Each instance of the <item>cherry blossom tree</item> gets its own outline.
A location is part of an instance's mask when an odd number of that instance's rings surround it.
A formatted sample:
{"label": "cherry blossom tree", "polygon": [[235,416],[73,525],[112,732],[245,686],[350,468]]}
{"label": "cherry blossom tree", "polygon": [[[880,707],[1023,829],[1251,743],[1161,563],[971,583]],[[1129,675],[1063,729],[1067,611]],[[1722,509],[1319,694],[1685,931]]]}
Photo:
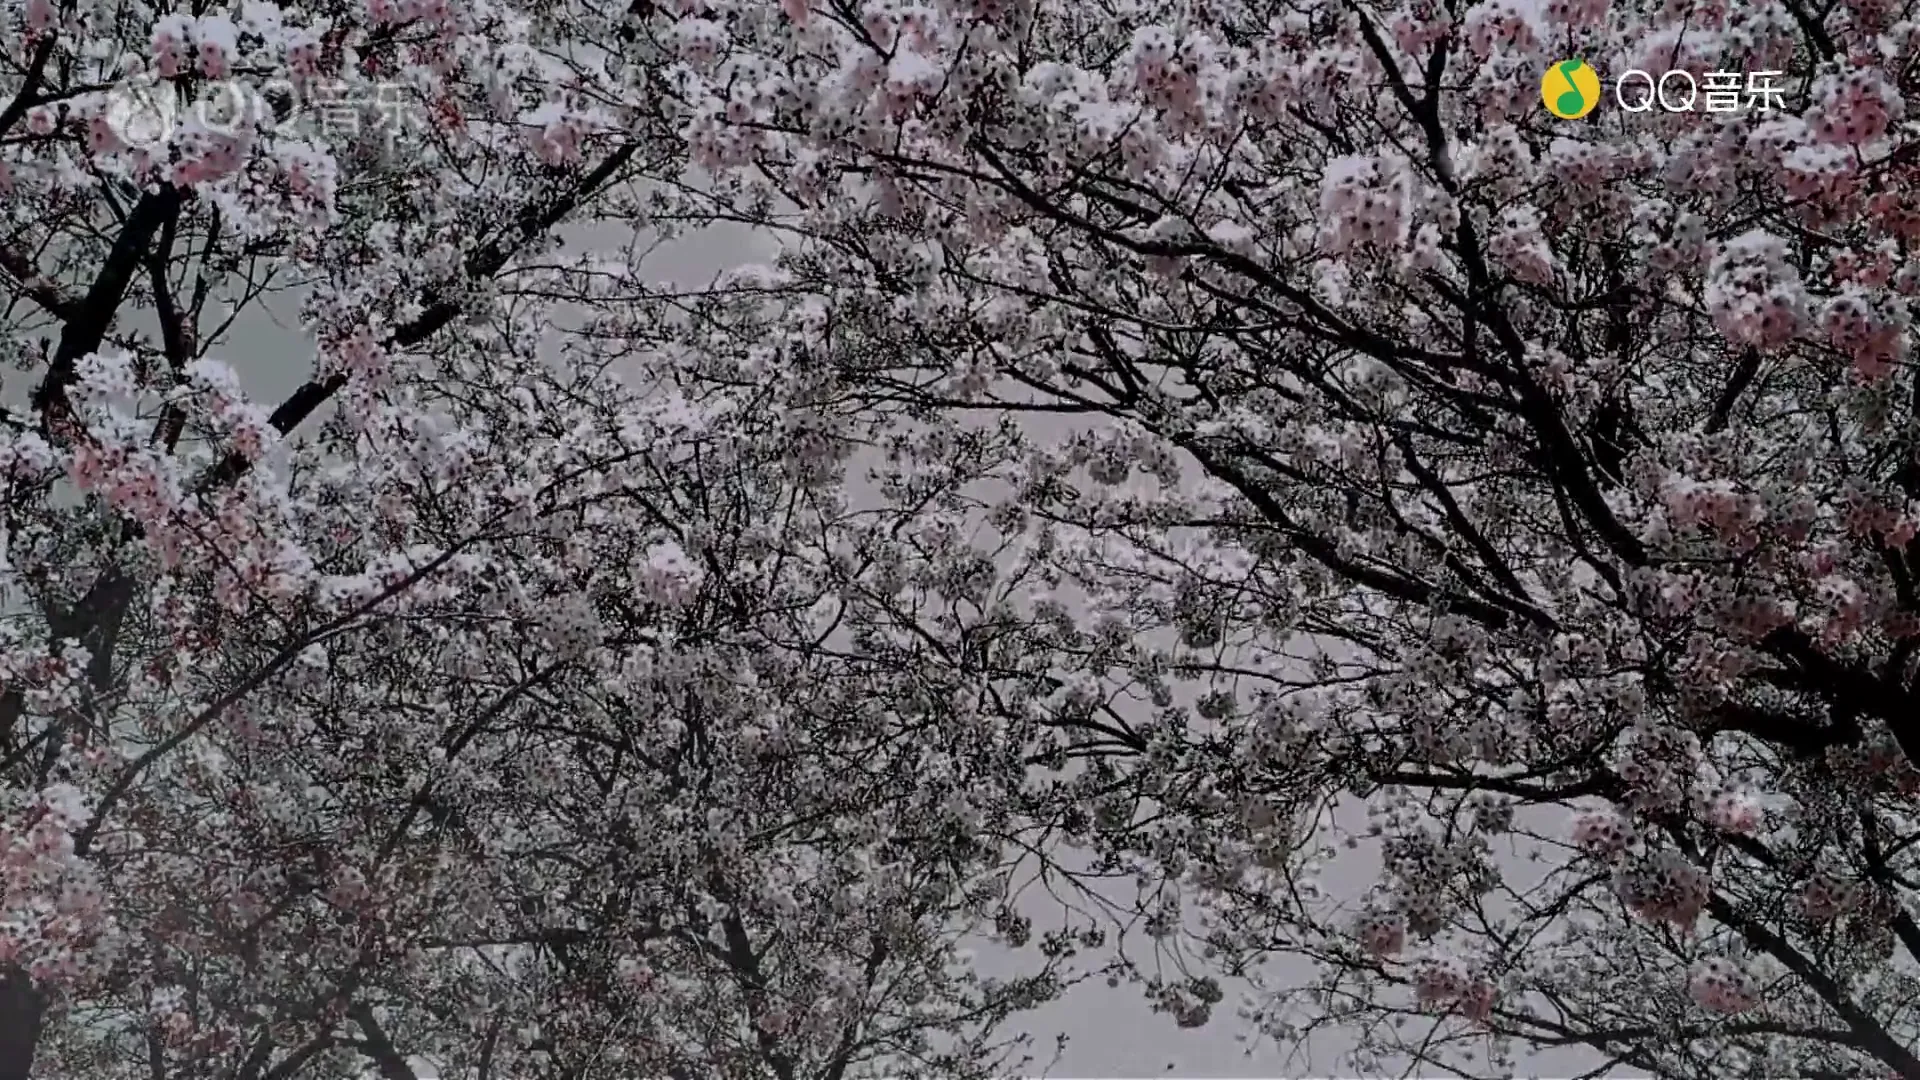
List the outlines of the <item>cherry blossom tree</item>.
{"label": "cherry blossom tree", "polygon": [[[770,24],[755,5],[675,5],[682,49],[671,78],[698,115],[686,138],[726,209],[789,237],[778,263],[717,302],[658,298],[651,309],[712,360],[716,385],[785,366],[840,386],[847,423],[893,427],[924,469],[960,480],[1026,572],[1080,598],[1023,624],[985,609],[944,631],[949,647],[981,650],[1013,713],[1046,716],[1056,783],[1035,786],[1031,808],[1102,867],[1136,876],[1156,961],[1131,964],[1163,1007],[1196,1024],[1220,997],[1203,970],[1257,979],[1248,1021],[1283,1043],[1338,1024],[1360,1069],[1412,1066],[1502,1077],[1529,1051],[1580,1046],[1641,1075],[1920,1076],[1915,1001],[1920,594],[1920,386],[1908,362],[1909,311],[1919,285],[1913,9],[1869,0],[1668,3],[1055,0],[801,0]],[[1574,55],[1601,71],[1780,72],[1786,110],[1623,111],[1610,98],[1582,122],[1557,121],[1540,106],[1541,74]],[[1380,880],[1343,904],[1323,872],[1340,865]],[[1309,959],[1318,976],[1262,978],[1284,956]],[[1040,435],[1032,417],[1075,423],[1063,439]],[[736,341],[763,342],[755,357],[719,360]]]}
{"label": "cherry blossom tree", "polygon": [[[8,0],[0,52],[1,345],[27,385],[5,420],[7,641],[0,653],[0,1077],[505,1077],[993,1075],[1002,1020],[1057,993],[1089,952],[1189,1027],[1210,1022],[1229,974],[1258,987],[1243,1022],[1282,1043],[1339,1025],[1355,1064],[1507,1075],[1525,1051],[1576,1045],[1646,1074],[1916,1076],[1913,764],[1920,516],[1906,310],[1915,288],[1910,13],[1879,3],[1241,4],[678,0],[617,6],[434,0],[228,9]],[[1790,110],[1544,114],[1539,75],[1569,55],[1602,70],[1782,71]],[[778,264],[690,296],[649,287],[635,252],[565,253],[554,229],[577,218],[651,229],[744,220],[790,240]],[[279,402],[253,402],[221,347],[237,313],[273,290],[295,290],[315,357],[309,381]],[[1032,949],[1032,977],[999,983],[968,969],[960,942],[975,928]],[[130,80],[189,106],[174,125],[128,127],[111,87]],[[1033,936],[1021,905],[1039,887],[1068,901],[1063,930]],[[869,499],[842,488],[856,451],[876,461]],[[1324,882],[1329,868],[1378,872],[1355,898]],[[1267,971],[1302,956],[1318,969],[1305,985]]]}
{"label": "cherry blossom tree", "polygon": [[[3,419],[5,644],[0,644],[0,1078],[473,1078],[986,1076],[1017,1066],[1020,1044],[995,1033],[1003,1020],[1060,992],[1079,938],[1054,934],[1022,978],[988,979],[966,965],[962,946],[980,934],[1027,936],[1009,905],[1009,852],[1034,828],[1011,797],[969,797],[1021,774],[985,719],[989,672],[966,657],[940,657],[907,631],[937,607],[877,623],[864,596],[912,597],[885,551],[929,522],[850,504],[839,489],[852,443],[824,421],[815,379],[777,375],[723,390],[682,377],[705,366],[642,332],[640,250],[562,251],[555,229],[577,219],[664,232],[709,203],[681,191],[683,106],[663,67],[679,29],[641,7],[447,2],[169,7],[31,0],[0,5],[0,347],[26,385]],[[281,401],[254,401],[229,337],[235,319],[273,295],[295,298],[312,349],[309,379]],[[129,84],[184,109],[127,112]]]}

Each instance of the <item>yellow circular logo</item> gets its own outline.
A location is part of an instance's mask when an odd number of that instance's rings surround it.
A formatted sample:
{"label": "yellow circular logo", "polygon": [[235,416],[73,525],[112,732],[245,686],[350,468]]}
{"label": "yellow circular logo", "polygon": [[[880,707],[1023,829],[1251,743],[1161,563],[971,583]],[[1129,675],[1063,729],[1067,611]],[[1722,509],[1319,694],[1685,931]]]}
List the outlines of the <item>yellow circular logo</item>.
{"label": "yellow circular logo", "polygon": [[1542,78],[1542,97],[1547,110],[1557,118],[1575,120],[1586,116],[1599,102],[1601,94],[1600,80],[1594,69],[1583,60],[1577,58],[1555,63]]}

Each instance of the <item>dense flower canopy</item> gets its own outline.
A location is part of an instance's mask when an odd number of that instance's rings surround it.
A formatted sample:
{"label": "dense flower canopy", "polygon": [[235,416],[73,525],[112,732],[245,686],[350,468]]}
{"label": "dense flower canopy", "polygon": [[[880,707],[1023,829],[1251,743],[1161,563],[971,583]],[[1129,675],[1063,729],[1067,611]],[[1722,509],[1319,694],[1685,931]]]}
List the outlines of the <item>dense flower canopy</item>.
{"label": "dense flower canopy", "polygon": [[[1152,805],[1098,816],[1086,841],[1205,905],[1205,952],[1230,971],[1280,951],[1312,956],[1324,974],[1309,998],[1276,993],[1252,1018],[1280,1039],[1332,1020],[1347,1024],[1363,1065],[1418,1059],[1478,1070],[1527,1045],[1587,1045],[1633,1069],[1667,1075],[1918,1073],[1912,1000],[1915,753],[1920,392],[1907,358],[1916,230],[1911,12],[1873,3],[1812,6],[1753,4],[1134,4],[814,5],[773,37],[740,22],[725,55],[686,55],[683,79],[708,101],[691,143],[741,209],[759,204],[795,238],[762,289],[779,304],[690,320],[729,340],[753,327],[789,365],[829,370],[863,410],[921,417],[944,439],[979,412],[1078,414],[1093,421],[1061,446],[1009,437],[975,472],[1014,486],[1004,525],[1086,598],[1087,617],[1005,651],[1085,689],[1049,706],[1094,726],[1088,707],[1132,690],[1158,710],[1092,773]],[[1576,124],[1540,108],[1541,74],[1568,55],[1607,71],[1780,72],[1787,110],[1624,111],[1608,102]],[[1382,881],[1344,927],[1300,884],[1314,865],[1361,857],[1296,843],[1303,820],[1336,833],[1351,799],[1371,812],[1353,840],[1376,853]]]}
{"label": "dense flower canopy", "polygon": [[[1287,1045],[1337,1026],[1353,1066],[1508,1076],[1531,1049],[1574,1046],[1643,1075],[1920,1076],[1914,1012],[1920,776],[1920,388],[1907,354],[1920,222],[1912,13],[1881,2],[1463,3],[708,0],[381,0],[169,9],[134,0],[0,0],[0,348],[24,379],[4,419],[6,637],[0,648],[0,1078],[513,1078],[983,1076],[1020,1067],[999,1026],[1091,971],[1134,980],[1183,1026],[1222,1025]],[[1787,108],[1548,114],[1540,77],[1568,56],[1600,71],[1780,72]],[[779,258],[690,292],[651,280],[643,237],[743,222],[781,239]],[[311,366],[290,396],[256,402],[227,340],[237,314],[275,292],[297,297]],[[984,933],[1021,951],[1028,977],[996,981],[968,968],[963,941]],[[1032,932],[1033,896],[1050,889],[1070,912],[1057,931]],[[128,124],[130,86],[178,122]],[[1235,1017],[1215,1016],[1230,976],[1252,988]],[[597,223],[592,251],[560,243],[571,221]]]}

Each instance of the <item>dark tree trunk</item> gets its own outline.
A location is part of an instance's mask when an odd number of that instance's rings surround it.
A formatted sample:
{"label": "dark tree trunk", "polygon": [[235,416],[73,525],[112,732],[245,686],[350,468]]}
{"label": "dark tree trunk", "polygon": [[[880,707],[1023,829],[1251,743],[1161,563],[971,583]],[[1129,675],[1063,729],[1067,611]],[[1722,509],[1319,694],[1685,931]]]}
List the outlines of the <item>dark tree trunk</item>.
{"label": "dark tree trunk", "polygon": [[25,972],[16,967],[9,967],[0,977],[0,1080],[30,1080],[32,1064],[41,1030],[44,1002],[41,996],[33,987]]}

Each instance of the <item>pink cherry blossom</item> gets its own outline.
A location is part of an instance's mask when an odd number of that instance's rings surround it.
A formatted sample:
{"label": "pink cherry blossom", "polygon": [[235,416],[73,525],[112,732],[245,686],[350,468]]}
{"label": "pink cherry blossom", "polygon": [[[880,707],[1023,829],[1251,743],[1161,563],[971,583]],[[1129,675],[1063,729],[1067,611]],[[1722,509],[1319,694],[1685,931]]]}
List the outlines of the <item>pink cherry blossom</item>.
{"label": "pink cherry blossom", "polygon": [[1715,827],[1725,832],[1750,836],[1759,830],[1764,819],[1760,805],[1749,792],[1723,791],[1711,797],[1706,817]]}
{"label": "pink cherry blossom", "polygon": [[1729,1014],[1747,1011],[1758,1004],[1758,989],[1751,975],[1724,958],[1712,957],[1697,962],[1690,973],[1688,987],[1690,997],[1702,1008],[1714,1013]]}
{"label": "pink cherry blossom", "polygon": [[1611,810],[1586,811],[1575,818],[1572,833],[1573,843],[1583,851],[1598,856],[1610,856],[1622,853],[1634,842],[1636,835],[1632,822]]}
{"label": "pink cherry blossom", "polygon": [[1395,913],[1371,913],[1356,922],[1355,933],[1363,948],[1377,956],[1392,956],[1404,948],[1406,941],[1406,921],[1403,915]]}

